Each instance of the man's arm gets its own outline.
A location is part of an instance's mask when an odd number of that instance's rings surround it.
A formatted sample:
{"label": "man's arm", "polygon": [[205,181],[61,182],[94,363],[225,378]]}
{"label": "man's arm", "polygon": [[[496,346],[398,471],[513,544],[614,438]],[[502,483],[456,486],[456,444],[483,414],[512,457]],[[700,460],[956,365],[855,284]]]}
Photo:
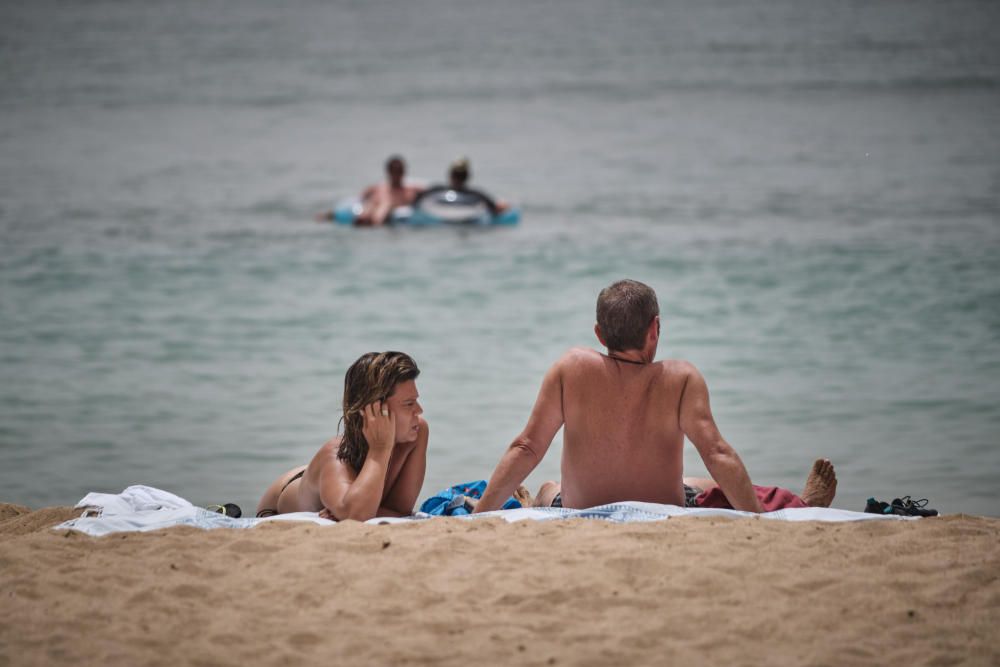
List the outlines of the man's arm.
{"label": "man's arm", "polygon": [[563,422],[561,360],[549,369],[544,378],[526,427],[511,443],[495,469],[481,498],[476,505],[475,513],[499,509],[542,459]]}
{"label": "man's arm", "polygon": [[411,184],[407,186],[407,205],[413,205],[420,196],[427,189],[422,185],[415,185]]}
{"label": "man's arm", "polygon": [[756,496],[747,471],[736,451],[724,440],[715,423],[711,411],[707,385],[702,375],[694,366],[690,366],[690,373],[682,393],[679,409],[680,427],[697,449],[709,473],[723,491],[730,503],[735,509],[760,513],[763,509]]}
{"label": "man's arm", "polygon": [[365,407],[363,412],[364,422],[363,434],[369,446],[367,455],[361,469],[355,477],[349,466],[335,465],[335,461],[327,462],[320,473],[319,488],[320,498],[324,507],[337,520],[353,519],[363,521],[375,517],[383,496],[385,479],[394,442],[395,428],[395,416],[391,414],[383,415],[381,401]]}
{"label": "man's arm", "polygon": [[427,448],[429,430],[426,422],[421,418],[421,426],[416,444],[409,452],[396,479],[385,500],[378,509],[377,516],[409,516],[413,514],[413,510],[425,477]]}
{"label": "man's arm", "polygon": [[380,197],[377,196],[381,187],[377,184],[368,187],[363,190],[360,196],[362,208],[361,212],[357,215],[354,221],[354,226],[370,226],[375,224],[373,220]]}

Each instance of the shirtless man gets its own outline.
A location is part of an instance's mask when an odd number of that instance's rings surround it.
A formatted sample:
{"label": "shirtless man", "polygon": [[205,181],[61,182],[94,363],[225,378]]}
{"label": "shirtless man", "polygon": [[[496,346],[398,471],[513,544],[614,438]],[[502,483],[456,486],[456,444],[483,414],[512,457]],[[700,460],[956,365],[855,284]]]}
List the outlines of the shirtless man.
{"label": "shirtless man", "polygon": [[[525,429],[513,440],[498,464],[475,511],[497,510],[544,456],[559,428],[565,427],[561,471],[561,485],[548,481],[540,490],[535,504],[585,508],[623,501],[640,501],[676,505],[723,506],[757,513],[782,507],[829,506],[837,486],[833,466],[826,459],[815,462],[801,499],[778,487],[754,487],[740,457],[721,435],[712,416],[706,382],[694,365],[680,360],[654,361],[660,334],[660,318],[655,292],[643,283],[624,279],[602,290],[597,303],[596,335],[608,354],[578,347],[567,352],[547,372]],[[685,436],[693,443],[714,480],[698,480],[699,489],[685,491],[682,450]]]}
{"label": "shirtless man", "polygon": [[[405,162],[401,156],[393,155],[385,162],[386,182],[369,186],[361,193],[362,209],[353,222],[357,226],[380,226],[387,222],[393,210],[398,207],[411,205],[419,194],[423,191],[422,187],[405,183]],[[325,211],[316,215],[316,220],[321,222],[334,220],[334,211]]]}
{"label": "shirtless man", "polygon": [[401,156],[394,155],[389,158],[385,165],[387,179],[385,183],[381,183],[370,186],[363,191],[361,197],[364,208],[355,221],[356,226],[377,226],[385,224],[394,208],[402,206],[409,206],[420,193],[422,188],[404,183],[405,164]]}
{"label": "shirtless man", "polygon": [[402,352],[391,352],[363,354],[346,372],[343,402],[344,433],[323,445],[308,465],[294,468],[277,479],[264,493],[257,507],[257,517],[300,511],[319,512],[321,516],[336,520],[353,519],[361,521],[384,516],[406,516],[411,515],[424,479],[429,430],[420,406],[415,381],[420,372],[413,359]]}

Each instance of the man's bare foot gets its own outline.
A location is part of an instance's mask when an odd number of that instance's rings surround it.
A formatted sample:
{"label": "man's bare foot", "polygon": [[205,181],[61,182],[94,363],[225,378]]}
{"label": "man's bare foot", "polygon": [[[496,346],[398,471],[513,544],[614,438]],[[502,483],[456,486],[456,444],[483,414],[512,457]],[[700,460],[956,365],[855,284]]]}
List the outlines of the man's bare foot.
{"label": "man's bare foot", "polygon": [[524,486],[520,484],[513,494],[514,499],[521,503],[521,507],[531,507],[533,504],[533,499],[528,489]]}
{"label": "man's bare foot", "polygon": [[801,498],[808,505],[814,507],[829,507],[835,495],[837,486],[837,480],[833,464],[827,459],[818,459],[814,463],[806,481]]}

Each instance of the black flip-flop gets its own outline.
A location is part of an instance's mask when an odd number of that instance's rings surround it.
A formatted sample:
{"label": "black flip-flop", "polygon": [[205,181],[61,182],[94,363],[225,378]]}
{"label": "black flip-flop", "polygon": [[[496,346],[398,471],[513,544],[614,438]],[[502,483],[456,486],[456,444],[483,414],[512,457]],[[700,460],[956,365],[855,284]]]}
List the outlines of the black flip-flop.
{"label": "black flip-flop", "polygon": [[925,508],[928,503],[928,499],[912,500],[910,496],[905,496],[902,498],[897,498],[892,501],[891,506],[891,513],[896,515],[911,516],[929,517],[938,515],[938,510]]}
{"label": "black flip-flop", "polygon": [[231,518],[240,518],[242,514],[241,508],[237,505],[233,503],[226,503],[222,505],[210,505],[205,509],[219,513]]}

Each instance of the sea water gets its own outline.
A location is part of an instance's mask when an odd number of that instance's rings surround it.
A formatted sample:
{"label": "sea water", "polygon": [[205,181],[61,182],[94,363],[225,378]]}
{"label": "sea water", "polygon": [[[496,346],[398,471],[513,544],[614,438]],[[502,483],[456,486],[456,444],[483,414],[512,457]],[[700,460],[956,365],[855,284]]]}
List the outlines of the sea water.
{"label": "sea water", "polygon": [[[708,379],[716,421],[757,482],[798,488],[816,456],[834,460],[841,481],[835,506],[861,510],[867,497],[925,496],[941,511],[1000,515],[1000,40],[1000,6],[990,1],[827,2],[823,0],[668,2],[262,2],[43,2],[1,4],[0,54],[0,500],[34,505],[71,504],[91,490],[115,492],[132,483],[154,484],[202,504],[235,501],[250,513],[264,487],[281,472],[306,461],[337,429],[344,371],[364,351],[398,349],[414,355],[422,370],[418,385],[431,431],[424,496],[453,483],[488,477],[508,443],[523,428],[545,369],[570,346],[593,346],[594,302],[600,287],[627,276],[657,289],[664,325],[659,356],[690,359]],[[454,157],[469,156],[475,185],[522,206],[523,224],[513,229],[353,229],[313,223],[312,214],[380,179],[383,159],[398,151],[415,177],[438,182]],[[560,436],[528,483],[559,477]],[[691,445],[684,456],[688,474],[705,473]]]}

